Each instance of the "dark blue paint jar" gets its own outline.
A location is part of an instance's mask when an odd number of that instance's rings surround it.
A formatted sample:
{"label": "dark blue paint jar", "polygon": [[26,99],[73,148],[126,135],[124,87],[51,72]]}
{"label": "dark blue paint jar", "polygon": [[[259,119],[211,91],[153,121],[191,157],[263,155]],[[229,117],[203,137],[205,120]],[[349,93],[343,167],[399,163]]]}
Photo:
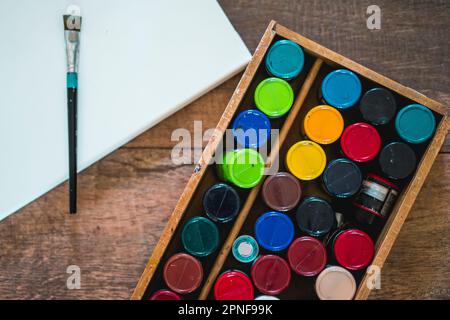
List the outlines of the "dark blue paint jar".
{"label": "dark blue paint jar", "polygon": [[290,40],[285,39],[277,41],[270,47],[265,60],[266,69],[270,75],[286,80],[290,80],[299,75],[303,68],[305,59],[303,50],[299,45]]}
{"label": "dark blue paint jar", "polygon": [[255,236],[260,246],[267,250],[274,251],[280,251],[286,249],[292,242],[294,235],[294,226],[290,218],[285,214],[274,211],[269,211],[260,216],[255,223]]}
{"label": "dark blue paint jar", "polygon": [[328,202],[318,197],[307,197],[300,204],[296,212],[297,223],[301,231],[313,237],[320,237],[324,236],[336,226],[336,216],[334,210]]}
{"label": "dark blue paint jar", "polygon": [[382,172],[388,177],[394,179],[404,179],[410,176],[415,170],[417,164],[417,160],[416,155],[413,149],[408,145],[404,143],[400,142],[392,142],[384,147],[380,153],[379,158],[379,162]]}
{"label": "dark blue paint jar", "polygon": [[227,184],[223,183],[217,183],[209,188],[205,193],[203,199],[203,207],[206,214],[210,219],[216,222],[222,222],[222,223],[230,221],[236,217],[239,212],[240,208],[240,199],[238,194],[236,190],[232,187]]}
{"label": "dark blue paint jar", "polygon": [[328,164],[322,176],[322,185],[326,192],[332,196],[340,198],[347,198],[356,194],[360,189],[362,182],[362,175],[360,170],[356,163],[344,158],[340,158],[332,161]]}
{"label": "dark blue paint jar", "polygon": [[240,146],[247,148],[253,148],[255,149],[265,144],[268,140],[270,136],[271,130],[271,126],[270,121],[266,115],[258,110],[251,109],[240,112],[235,119],[232,124],[232,129],[233,135]]}

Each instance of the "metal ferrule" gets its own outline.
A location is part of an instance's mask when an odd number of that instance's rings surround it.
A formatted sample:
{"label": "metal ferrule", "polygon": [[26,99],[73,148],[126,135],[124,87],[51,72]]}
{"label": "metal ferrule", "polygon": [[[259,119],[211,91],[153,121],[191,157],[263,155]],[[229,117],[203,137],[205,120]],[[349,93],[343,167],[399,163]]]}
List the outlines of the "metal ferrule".
{"label": "metal ferrule", "polygon": [[79,31],[70,30],[66,30],[64,31],[65,35],[66,48],[67,62],[67,72],[78,72],[79,49]]}

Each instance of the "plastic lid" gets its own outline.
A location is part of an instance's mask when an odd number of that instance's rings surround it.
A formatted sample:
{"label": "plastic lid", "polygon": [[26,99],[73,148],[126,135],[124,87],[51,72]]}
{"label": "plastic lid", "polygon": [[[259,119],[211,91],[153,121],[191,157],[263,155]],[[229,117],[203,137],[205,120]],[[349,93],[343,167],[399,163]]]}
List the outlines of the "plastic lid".
{"label": "plastic lid", "polygon": [[362,176],[361,171],[355,163],[347,159],[342,158],[331,161],[328,165],[322,176],[324,188],[330,195],[342,198],[350,197],[357,193],[361,186],[362,182]]}
{"label": "plastic lid", "polygon": [[290,172],[300,180],[313,180],[321,175],[326,165],[326,156],[324,151],[321,146],[314,142],[306,140],[300,141],[293,145],[289,150],[286,157],[286,165]]}
{"label": "plastic lid", "polygon": [[378,153],[381,147],[381,139],[377,130],[370,124],[359,122],[360,123],[355,123],[347,127],[344,131],[341,138],[341,146],[342,150],[347,157],[356,162],[366,162],[372,160]]}
{"label": "plastic lid", "polygon": [[294,236],[294,226],[290,218],[285,214],[279,212],[271,211],[265,213],[258,218],[255,224],[255,234],[259,245],[268,250],[273,251],[280,251],[286,249],[292,241]]}
{"label": "plastic lid", "polygon": [[235,152],[231,164],[229,164],[229,175],[230,181],[239,187],[244,188],[251,188],[257,185],[261,180],[263,176],[265,167],[264,160],[260,154],[256,150],[252,149],[240,149]]}
{"label": "plastic lid", "polygon": [[323,81],[321,88],[323,97],[328,104],[340,109],[346,109],[353,106],[359,99],[361,95],[362,87],[360,80],[356,74],[349,70],[343,69],[339,69],[328,74]]}
{"label": "plastic lid", "polygon": [[294,93],[289,83],[281,79],[271,77],[273,78],[268,78],[259,83],[255,91],[254,98],[257,108],[270,117],[273,118],[281,117],[289,111],[292,106],[294,99]]}
{"label": "plastic lid", "polygon": [[182,300],[181,296],[180,296],[174,292],[173,292],[169,290],[160,290],[156,292],[148,299],[151,300]]}
{"label": "plastic lid", "polygon": [[263,185],[262,192],[262,196],[266,204],[271,208],[277,211],[288,211],[292,209],[297,205],[300,200],[302,194],[300,184],[298,180],[293,176],[286,172],[279,172],[276,174],[268,177],[265,181]]}
{"label": "plastic lid", "polygon": [[203,207],[207,216],[214,221],[219,222],[227,222],[235,218],[235,216],[239,213],[240,207],[240,199],[238,194],[235,189],[228,185],[224,183],[217,183],[209,188],[204,195],[203,200]]}
{"label": "plastic lid", "polygon": [[182,242],[184,247],[186,251],[193,255],[201,257],[208,256],[217,249],[219,242],[219,232],[217,226],[210,220],[206,218],[197,216],[190,219],[185,225],[182,232]]}
{"label": "plastic lid", "polygon": [[344,126],[344,121],[342,116],[338,110],[328,105],[319,105],[319,106],[312,108],[306,115],[303,122],[305,133],[309,139],[321,144],[330,144],[338,140],[342,133]]}
{"label": "plastic lid", "polygon": [[253,300],[280,300],[280,299],[274,296],[265,295],[261,295],[257,297]]}
{"label": "plastic lid", "polygon": [[341,267],[337,266],[333,266],[325,269],[321,272],[316,281],[315,286],[316,292],[320,300],[350,300],[354,297],[356,290],[356,282],[352,274],[348,271]]}
{"label": "plastic lid", "polygon": [[279,40],[272,45],[269,50],[266,57],[265,61],[267,70],[271,75],[288,80],[294,78],[300,73],[303,68],[304,64],[304,54],[302,48],[297,44],[292,41],[288,40]]}
{"label": "plastic lid", "polygon": [[400,137],[407,142],[416,144],[421,143],[429,139],[434,133],[436,125],[436,121],[432,112],[427,108],[419,104],[412,104],[401,109],[396,118],[395,124],[396,130]]}
{"label": "plastic lid", "polygon": [[302,202],[298,208],[296,213],[296,217],[298,225],[301,231],[306,233],[311,236],[315,237],[319,237],[323,236],[329,232],[336,224],[336,218],[334,210],[328,202],[320,198],[316,197],[306,197]]}
{"label": "plastic lid", "polygon": [[235,240],[232,247],[232,251],[233,255],[239,262],[246,263],[252,262],[259,254],[259,247],[255,239],[248,235],[242,235]]}
{"label": "plastic lid", "polygon": [[216,300],[252,300],[254,297],[254,290],[253,285],[249,277],[241,271],[236,270],[234,271],[228,271],[219,276],[219,277],[216,281],[214,288],[214,295]]}
{"label": "plastic lid", "polygon": [[360,230],[354,229],[348,229],[339,234],[334,241],[334,254],[338,263],[344,267],[351,270],[359,270],[368,266],[372,260],[374,253],[374,245],[372,240],[368,234]]}
{"label": "plastic lid", "polygon": [[394,117],[397,110],[397,105],[394,96],[390,91],[383,88],[373,88],[365,93],[361,99],[359,106],[363,117],[365,120],[375,125],[382,125],[387,123]]}
{"label": "plastic lid", "polygon": [[288,260],[291,267],[297,274],[305,276],[314,276],[320,273],[325,267],[327,260],[327,254],[324,245],[318,240],[309,236],[306,236],[295,239],[289,248],[288,253]]}
{"label": "plastic lid", "polygon": [[262,294],[275,295],[280,293],[288,287],[291,279],[291,272],[288,263],[281,257],[274,255],[262,255],[254,263],[251,270],[251,275],[255,285]]}
{"label": "plastic lid", "polygon": [[391,178],[396,179],[402,179],[406,178],[413,173],[416,167],[417,161],[416,156],[414,151],[411,147],[404,143],[400,142],[392,142],[384,147],[379,156],[379,161],[381,169],[385,174]]}
{"label": "plastic lid", "polygon": [[191,293],[199,287],[203,278],[203,269],[201,263],[195,258],[190,255],[183,253],[178,253],[169,258],[164,267],[163,272],[163,276],[166,283],[169,288],[177,293],[184,294]]}
{"label": "plastic lid", "polygon": [[258,148],[266,143],[270,136],[271,130],[271,126],[270,121],[265,114],[257,110],[252,109],[243,111],[237,116],[233,122],[232,127],[233,134],[238,144],[244,147],[251,148]]}

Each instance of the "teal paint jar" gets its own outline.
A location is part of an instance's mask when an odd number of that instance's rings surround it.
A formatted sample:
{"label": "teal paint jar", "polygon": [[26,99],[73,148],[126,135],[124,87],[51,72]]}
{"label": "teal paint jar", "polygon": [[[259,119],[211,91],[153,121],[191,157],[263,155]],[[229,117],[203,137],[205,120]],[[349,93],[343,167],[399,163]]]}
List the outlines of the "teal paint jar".
{"label": "teal paint jar", "polygon": [[183,245],[186,251],[191,254],[198,257],[204,257],[209,255],[214,252],[217,248],[219,244],[219,232],[217,226],[210,220],[203,217],[197,216],[190,219],[184,226],[181,237]]}
{"label": "teal paint jar", "polygon": [[243,263],[247,263],[251,262],[255,260],[259,253],[259,247],[257,241],[252,237],[248,235],[242,235],[235,240],[232,247],[232,251],[233,255],[238,261]]}
{"label": "teal paint jar", "polygon": [[395,127],[398,134],[404,141],[414,144],[418,144],[426,141],[432,137],[436,127],[436,121],[434,115],[431,110],[420,104],[411,104],[400,110],[396,117],[395,123]]}
{"label": "teal paint jar", "polygon": [[270,47],[265,60],[266,69],[270,75],[286,80],[290,80],[298,76],[303,69],[305,60],[304,53],[301,47],[293,41],[284,39],[285,40],[278,40]]}
{"label": "teal paint jar", "polygon": [[360,98],[362,91],[362,86],[359,77],[351,71],[346,69],[339,69],[329,73],[324,79],[321,86],[321,99],[327,104],[339,109],[347,109],[355,105]]}

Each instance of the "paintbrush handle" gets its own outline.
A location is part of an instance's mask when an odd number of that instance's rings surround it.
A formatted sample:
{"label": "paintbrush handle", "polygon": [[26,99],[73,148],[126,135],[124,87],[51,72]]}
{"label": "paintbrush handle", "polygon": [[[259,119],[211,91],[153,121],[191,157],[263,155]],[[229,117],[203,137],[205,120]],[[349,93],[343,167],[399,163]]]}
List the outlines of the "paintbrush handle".
{"label": "paintbrush handle", "polygon": [[69,166],[69,182],[70,204],[69,213],[76,213],[77,201],[77,79],[76,81],[77,76],[76,73],[67,73],[67,92],[68,114],[68,122]]}

